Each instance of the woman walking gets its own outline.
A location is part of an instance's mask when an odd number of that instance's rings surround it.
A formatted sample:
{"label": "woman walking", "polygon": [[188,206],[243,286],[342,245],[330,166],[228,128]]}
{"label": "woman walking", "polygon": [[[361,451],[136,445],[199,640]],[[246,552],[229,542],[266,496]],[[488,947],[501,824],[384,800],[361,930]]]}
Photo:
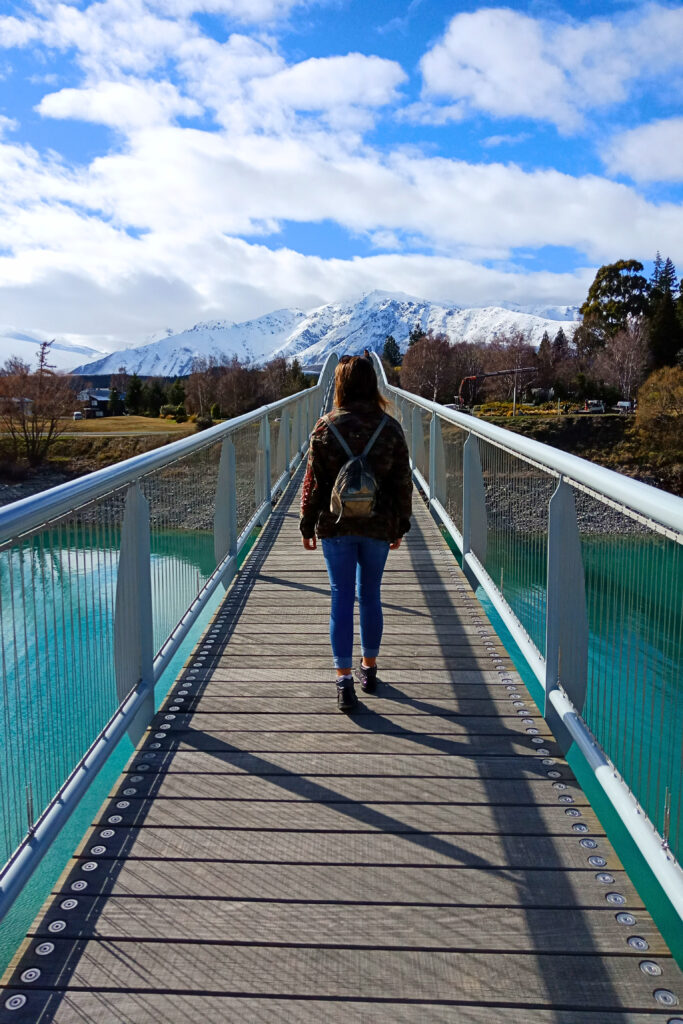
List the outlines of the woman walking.
{"label": "woman walking", "polygon": [[381,580],[389,550],[398,548],[405,533],[410,529],[412,483],[407,446],[400,424],[385,412],[386,402],[379,392],[375,371],[370,358],[342,356],[336,369],[333,411],[319,420],[312,432],[302,498],[300,525],[305,550],[314,550],[320,537],[331,586],[330,640],[336,672],[338,709],[350,713],[358,706],[353,673],[353,613],[355,594],[359,601],[361,660],[356,675],[364,692],[373,693],[377,683],[377,662],[383,627]]}

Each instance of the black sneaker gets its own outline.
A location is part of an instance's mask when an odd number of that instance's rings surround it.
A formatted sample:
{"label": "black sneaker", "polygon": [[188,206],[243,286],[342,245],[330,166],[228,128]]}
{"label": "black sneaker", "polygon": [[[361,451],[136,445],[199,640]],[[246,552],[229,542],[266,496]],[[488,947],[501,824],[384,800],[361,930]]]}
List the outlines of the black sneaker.
{"label": "black sneaker", "polygon": [[337,701],[338,709],[343,712],[350,712],[354,710],[358,707],[358,700],[353,683],[351,680],[341,685],[337,685]]}
{"label": "black sneaker", "polygon": [[377,682],[377,666],[366,667],[361,663],[357,671],[356,675],[360,683],[362,690],[367,693],[372,693],[376,690]]}

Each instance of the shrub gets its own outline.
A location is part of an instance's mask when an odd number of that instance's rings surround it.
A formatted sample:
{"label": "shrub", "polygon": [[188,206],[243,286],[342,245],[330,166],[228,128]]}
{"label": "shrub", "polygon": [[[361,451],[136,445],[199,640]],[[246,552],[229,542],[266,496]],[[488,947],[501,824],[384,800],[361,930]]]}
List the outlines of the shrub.
{"label": "shrub", "polygon": [[195,422],[197,432],[210,428],[214,425],[212,417],[205,415],[197,416]]}
{"label": "shrub", "polygon": [[171,404],[165,404],[160,407],[159,413],[161,417],[166,418],[171,418],[175,416],[177,411],[177,407]]}
{"label": "shrub", "polygon": [[661,446],[677,450],[681,450],[681,425],[683,421],[683,369],[679,367],[664,367],[652,373],[639,389],[636,421],[639,432],[644,436],[648,436]]}
{"label": "shrub", "polygon": [[174,418],[177,423],[187,422],[188,417],[185,408],[183,404],[179,404],[175,409],[175,414]]}
{"label": "shrub", "polygon": [[210,414],[209,419],[215,421],[221,418],[220,408],[218,403],[213,403],[210,408]]}

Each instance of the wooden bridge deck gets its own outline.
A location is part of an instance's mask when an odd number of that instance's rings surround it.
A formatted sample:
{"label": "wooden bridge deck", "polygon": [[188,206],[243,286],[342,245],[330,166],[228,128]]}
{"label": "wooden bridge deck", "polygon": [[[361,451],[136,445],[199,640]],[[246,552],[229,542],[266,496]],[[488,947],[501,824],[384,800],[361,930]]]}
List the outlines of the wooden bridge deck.
{"label": "wooden bridge deck", "polygon": [[[654,990],[669,989],[683,1002],[680,973],[488,621],[431,519],[418,500],[409,541],[389,558],[384,587],[386,625],[380,675],[386,682],[353,718],[336,712],[327,635],[328,589],[322,554],[302,552],[291,495],[282,500],[220,610],[8,971],[0,1000],[0,1021],[117,1024],[195,1022],[478,1022],[604,1024],[681,1019],[655,1001]],[[636,935],[646,940],[646,952],[627,944]],[[7,1010],[7,999],[26,997],[24,1006]],[[636,919],[631,925],[618,922],[624,912]]]}

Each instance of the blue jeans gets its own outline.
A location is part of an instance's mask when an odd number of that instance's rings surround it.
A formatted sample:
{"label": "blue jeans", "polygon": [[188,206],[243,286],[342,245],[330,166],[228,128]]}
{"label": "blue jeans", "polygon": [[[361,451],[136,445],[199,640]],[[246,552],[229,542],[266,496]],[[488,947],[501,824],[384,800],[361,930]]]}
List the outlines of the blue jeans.
{"label": "blue jeans", "polygon": [[354,600],[357,592],[359,605],[361,649],[362,655],[368,658],[376,657],[379,651],[383,628],[383,618],[380,592],[382,576],[388,555],[389,545],[386,541],[358,536],[342,536],[322,540],[322,548],[331,586],[330,636],[335,668],[346,668],[353,665],[353,618]]}

